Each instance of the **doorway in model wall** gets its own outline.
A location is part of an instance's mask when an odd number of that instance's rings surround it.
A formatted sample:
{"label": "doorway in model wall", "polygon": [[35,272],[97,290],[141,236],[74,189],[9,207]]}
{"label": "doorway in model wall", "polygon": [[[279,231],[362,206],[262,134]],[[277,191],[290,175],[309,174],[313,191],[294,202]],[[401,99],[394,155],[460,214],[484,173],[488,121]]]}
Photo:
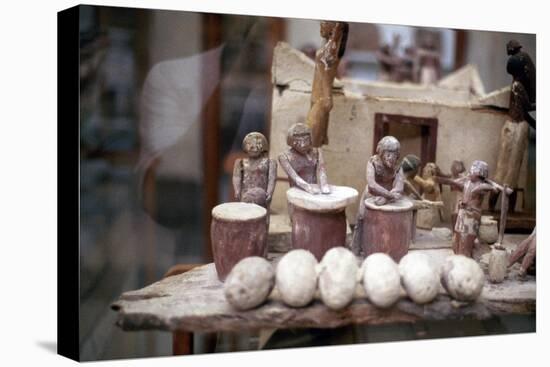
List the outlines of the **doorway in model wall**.
{"label": "doorway in model wall", "polygon": [[383,136],[390,135],[398,139],[401,145],[401,158],[408,154],[415,154],[420,158],[423,166],[428,162],[435,162],[436,156],[437,135],[438,121],[436,118],[429,118],[401,115],[377,113],[375,116],[375,126],[373,150],[374,155],[376,152],[376,146],[378,142]]}

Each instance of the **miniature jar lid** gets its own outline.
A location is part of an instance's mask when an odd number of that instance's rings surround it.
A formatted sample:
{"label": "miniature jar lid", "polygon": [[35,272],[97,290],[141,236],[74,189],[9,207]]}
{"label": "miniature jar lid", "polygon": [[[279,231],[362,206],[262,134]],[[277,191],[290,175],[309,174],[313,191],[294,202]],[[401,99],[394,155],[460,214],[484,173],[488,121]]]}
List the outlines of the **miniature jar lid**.
{"label": "miniature jar lid", "polygon": [[365,199],[365,205],[368,209],[381,211],[394,212],[403,212],[408,211],[413,209],[413,205],[412,201],[405,197],[393,202],[380,206],[373,203],[374,199],[373,197]]}
{"label": "miniature jar lid", "polygon": [[329,212],[344,209],[347,205],[352,204],[356,199],[359,193],[354,188],[343,186],[330,185],[331,190],[331,194],[311,194],[297,187],[290,188],[287,192],[287,200],[292,204],[300,208],[317,212]]}
{"label": "miniature jar lid", "polygon": [[235,202],[231,202],[218,205],[212,209],[212,216],[218,220],[231,221],[244,221],[258,219],[266,216],[267,210],[259,205],[251,203]]}

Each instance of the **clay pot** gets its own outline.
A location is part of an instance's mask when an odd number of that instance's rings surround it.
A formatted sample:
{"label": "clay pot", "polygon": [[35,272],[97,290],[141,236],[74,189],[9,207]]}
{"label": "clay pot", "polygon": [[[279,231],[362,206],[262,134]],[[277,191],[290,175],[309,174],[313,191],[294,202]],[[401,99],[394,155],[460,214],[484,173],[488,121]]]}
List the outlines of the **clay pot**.
{"label": "clay pot", "polygon": [[479,238],[482,242],[490,244],[497,242],[498,238],[498,228],[497,221],[491,216],[482,216],[480,225],[479,230]]}

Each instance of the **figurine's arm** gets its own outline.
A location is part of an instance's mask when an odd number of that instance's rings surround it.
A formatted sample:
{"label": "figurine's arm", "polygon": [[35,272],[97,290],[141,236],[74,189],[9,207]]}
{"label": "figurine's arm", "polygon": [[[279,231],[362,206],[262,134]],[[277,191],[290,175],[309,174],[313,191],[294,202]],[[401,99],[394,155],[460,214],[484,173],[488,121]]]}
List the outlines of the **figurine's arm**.
{"label": "figurine's arm", "polygon": [[489,179],[484,180],[489,184],[496,190],[493,191],[497,191],[505,192],[506,195],[509,195],[513,193],[513,189],[505,185],[506,186],[502,186],[493,181]]}
{"label": "figurine's arm", "polygon": [[321,191],[323,194],[327,194],[331,192],[327,177],[325,164],[321,148],[317,148],[318,155],[318,159],[317,172],[318,180]]}
{"label": "figurine's arm", "polygon": [[406,180],[404,182],[404,188],[406,187],[412,194],[416,199],[421,200],[421,196],[418,192],[414,186],[410,181]]}
{"label": "figurine's arm", "polygon": [[447,185],[455,187],[461,190],[463,190],[464,186],[464,178],[452,179],[441,176],[435,176],[434,179],[438,183]]}
{"label": "figurine's arm", "polygon": [[387,190],[376,182],[375,177],[375,170],[373,165],[370,161],[367,164],[366,174],[368,189],[377,196],[381,196],[389,200],[393,199],[392,194]]}
{"label": "figurine's arm", "polygon": [[345,22],[337,22],[334,32],[335,39],[338,40],[338,57],[340,60],[343,56],[345,52],[348,35],[349,29],[349,24]]}
{"label": "figurine's arm", "polygon": [[472,190],[472,194],[477,194],[482,193],[486,191],[489,191],[498,192],[499,190],[496,186],[491,184],[491,183],[486,182],[479,185]]}
{"label": "figurine's arm", "polygon": [[311,185],[304,180],[299,176],[291,165],[289,159],[284,153],[279,155],[278,159],[281,166],[286,173],[290,181],[303,190],[312,194],[318,193],[318,189],[314,186]]}
{"label": "figurine's arm", "polygon": [[395,179],[394,177],[393,187],[391,191],[392,195],[393,195],[394,199],[398,199],[402,194],[404,189],[404,175],[401,167],[398,171],[396,174]]}
{"label": "figurine's arm", "polygon": [[269,204],[271,201],[274,190],[276,181],[277,166],[277,162],[273,159],[269,159],[268,181],[267,190],[267,196],[266,200]]}
{"label": "figurine's arm", "polygon": [[453,178],[452,174],[448,173],[444,173],[439,167],[440,166],[436,166],[436,172],[435,176],[438,176],[448,178]]}
{"label": "figurine's arm", "polygon": [[435,182],[432,180],[427,180],[417,175],[417,176],[414,177],[414,182],[422,187],[423,192],[431,192],[434,190]]}
{"label": "figurine's arm", "polygon": [[237,159],[234,164],[234,167],[232,180],[234,192],[234,196],[235,200],[240,201],[241,199],[241,189],[243,168],[242,165],[242,159]]}

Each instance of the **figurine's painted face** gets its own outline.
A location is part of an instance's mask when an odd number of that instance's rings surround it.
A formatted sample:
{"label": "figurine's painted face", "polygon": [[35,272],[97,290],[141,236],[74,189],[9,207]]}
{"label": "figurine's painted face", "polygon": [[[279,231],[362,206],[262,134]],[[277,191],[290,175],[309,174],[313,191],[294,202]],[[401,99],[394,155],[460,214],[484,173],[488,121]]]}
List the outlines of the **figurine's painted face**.
{"label": "figurine's painted face", "polygon": [[387,149],[381,152],[381,159],[384,165],[388,168],[394,168],[396,165],[400,155],[400,151],[398,150],[393,150]]}
{"label": "figurine's painted face", "polygon": [[423,177],[425,178],[434,177],[436,174],[436,168],[435,164],[431,163],[427,163],[423,170]]}
{"label": "figurine's painted face", "polygon": [[292,148],[302,154],[306,154],[309,153],[312,147],[312,143],[311,134],[309,133],[306,133],[302,134],[297,134],[293,136],[292,143]]}
{"label": "figurine's painted face", "polygon": [[488,168],[487,164],[483,161],[474,161],[471,167],[470,168],[468,177],[472,182],[476,182],[485,178],[488,177]]}
{"label": "figurine's painted face", "polygon": [[264,139],[259,135],[250,135],[245,138],[244,145],[244,150],[250,157],[254,158],[259,157],[262,153],[266,151]]}
{"label": "figurine's painted face", "polygon": [[469,175],[469,179],[473,182],[475,182],[479,181],[481,176],[482,176],[482,173],[480,168],[473,165],[472,166],[470,169]]}

